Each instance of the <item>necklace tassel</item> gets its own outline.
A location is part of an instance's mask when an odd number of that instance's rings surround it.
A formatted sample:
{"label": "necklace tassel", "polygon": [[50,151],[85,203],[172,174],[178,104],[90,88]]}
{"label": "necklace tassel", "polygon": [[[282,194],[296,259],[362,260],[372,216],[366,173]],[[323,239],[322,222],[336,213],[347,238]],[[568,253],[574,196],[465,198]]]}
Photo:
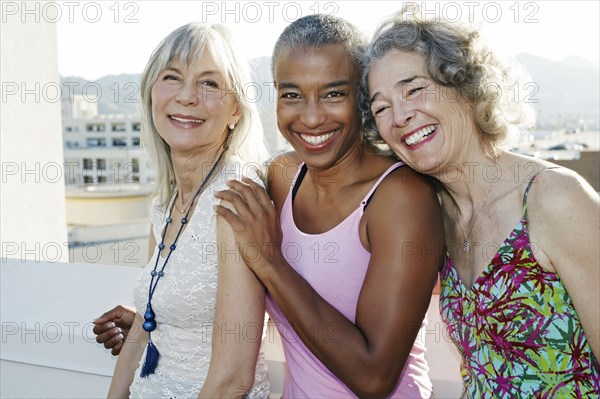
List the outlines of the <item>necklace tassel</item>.
{"label": "necklace tassel", "polygon": [[[169,247],[169,253],[163,264],[161,269],[157,271],[159,261],[162,251],[165,247],[164,241],[167,229],[172,220],[171,215],[172,210],[175,205],[176,197],[172,201],[171,207],[165,220],[165,225],[162,234],[161,242],[158,245],[158,253],[153,270],[150,272],[151,277],[149,286],[147,308],[144,317],[143,329],[149,333],[147,349],[146,350],[146,357],[140,375],[143,379],[155,373],[160,355],[151,338],[151,332],[155,330],[157,326],[155,318],[155,314],[152,308],[152,300],[154,292],[159,281],[164,275],[164,270],[172,253],[176,249],[176,245],[185,225],[189,220],[191,209],[191,205],[187,208],[187,212],[181,221],[181,226],[173,242]],[[190,203],[193,204],[196,199],[201,193],[219,164],[224,154],[223,150],[207,175],[194,195]]]}
{"label": "necklace tassel", "polygon": [[160,355],[156,347],[150,339],[149,339],[147,348],[145,361],[140,374],[141,377],[144,378],[148,377],[150,374],[154,374],[157,366]]}

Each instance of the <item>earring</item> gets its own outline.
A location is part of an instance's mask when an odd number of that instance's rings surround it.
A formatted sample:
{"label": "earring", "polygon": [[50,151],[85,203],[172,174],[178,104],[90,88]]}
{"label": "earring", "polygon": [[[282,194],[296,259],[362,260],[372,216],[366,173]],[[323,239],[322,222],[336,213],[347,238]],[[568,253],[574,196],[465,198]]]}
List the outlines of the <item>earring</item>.
{"label": "earring", "polygon": [[228,125],[229,129],[232,130],[235,128],[235,123],[232,123]]}

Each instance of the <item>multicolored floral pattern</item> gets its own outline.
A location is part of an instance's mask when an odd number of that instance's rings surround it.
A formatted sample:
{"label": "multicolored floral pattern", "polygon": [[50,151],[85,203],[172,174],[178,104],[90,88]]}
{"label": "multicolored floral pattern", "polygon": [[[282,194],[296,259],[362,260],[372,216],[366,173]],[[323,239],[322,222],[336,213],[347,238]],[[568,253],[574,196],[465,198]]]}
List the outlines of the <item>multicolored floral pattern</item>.
{"label": "multicolored floral pattern", "polygon": [[548,272],[539,265],[533,254],[527,228],[527,196],[531,183],[525,193],[522,218],[501,246],[489,265],[469,290],[463,285],[449,255],[441,275],[440,305],[442,317],[448,328],[449,335],[457,346],[462,357],[461,373],[465,383],[464,396],[471,398],[600,398],[600,366],[592,352],[574,308],[572,301],[557,274]]}

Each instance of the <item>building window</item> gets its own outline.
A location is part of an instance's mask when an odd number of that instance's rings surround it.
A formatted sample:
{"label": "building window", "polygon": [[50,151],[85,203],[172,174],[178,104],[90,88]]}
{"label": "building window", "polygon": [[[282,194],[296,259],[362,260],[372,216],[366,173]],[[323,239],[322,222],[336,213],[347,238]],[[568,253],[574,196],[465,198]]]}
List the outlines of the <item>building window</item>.
{"label": "building window", "polygon": [[98,179],[98,183],[107,183],[107,177],[105,176],[99,176]]}
{"label": "building window", "polygon": [[88,138],[87,137],[86,142],[87,147],[106,147],[106,139],[104,138]]}
{"label": "building window", "polygon": [[125,132],[126,130],[126,124],[124,123],[115,123],[113,124],[112,125],[112,132]]}
{"label": "building window", "polygon": [[132,163],[131,161],[132,167],[132,172],[135,173],[139,173],[139,160],[136,158],[132,158]]}
{"label": "building window", "polygon": [[132,145],[135,147],[139,147],[140,145],[140,137],[133,137],[132,140]]}
{"label": "building window", "polygon": [[87,184],[92,184],[97,183],[97,178],[90,176],[84,176],[84,183]]}
{"label": "building window", "polygon": [[93,123],[89,124],[86,124],[86,131],[89,132],[105,132],[106,128],[105,124],[101,123]]}
{"label": "building window", "polygon": [[127,146],[127,143],[125,139],[120,137],[116,138],[112,138],[112,146],[115,147],[123,147]]}
{"label": "building window", "polygon": [[106,159],[100,158],[99,157],[96,161],[97,169],[100,170],[106,170]]}
{"label": "building window", "polygon": [[141,123],[139,122],[136,122],[132,123],[132,130],[135,132],[140,132],[141,130]]}
{"label": "building window", "polygon": [[93,169],[94,167],[94,162],[92,159],[84,158],[83,161],[83,168],[86,169]]}

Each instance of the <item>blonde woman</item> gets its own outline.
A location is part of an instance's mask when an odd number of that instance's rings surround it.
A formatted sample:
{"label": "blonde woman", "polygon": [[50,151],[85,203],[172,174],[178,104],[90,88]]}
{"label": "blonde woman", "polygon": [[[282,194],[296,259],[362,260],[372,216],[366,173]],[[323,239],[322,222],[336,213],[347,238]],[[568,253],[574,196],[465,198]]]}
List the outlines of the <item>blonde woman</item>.
{"label": "blonde woman", "polygon": [[251,166],[260,166],[266,155],[261,129],[255,108],[242,93],[242,88],[248,89],[249,75],[246,66],[238,59],[227,30],[219,25],[187,24],[168,35],[153,53],[142,76],[142,145],[148,152],[157,169],[156,202],[151,214],[150,260],[137,282],[134,292],[134,300],[137,310],[133,327],[122,346],[108,396],[112,398],[139,397],[236,397],[267,398],[270,392],[263,356],[260,352],[265,302],[264,288],[235,252],[235,243],[230,226],[214,213],[214,192],[225,187],[225,180],[245,175],[261,182]]}

